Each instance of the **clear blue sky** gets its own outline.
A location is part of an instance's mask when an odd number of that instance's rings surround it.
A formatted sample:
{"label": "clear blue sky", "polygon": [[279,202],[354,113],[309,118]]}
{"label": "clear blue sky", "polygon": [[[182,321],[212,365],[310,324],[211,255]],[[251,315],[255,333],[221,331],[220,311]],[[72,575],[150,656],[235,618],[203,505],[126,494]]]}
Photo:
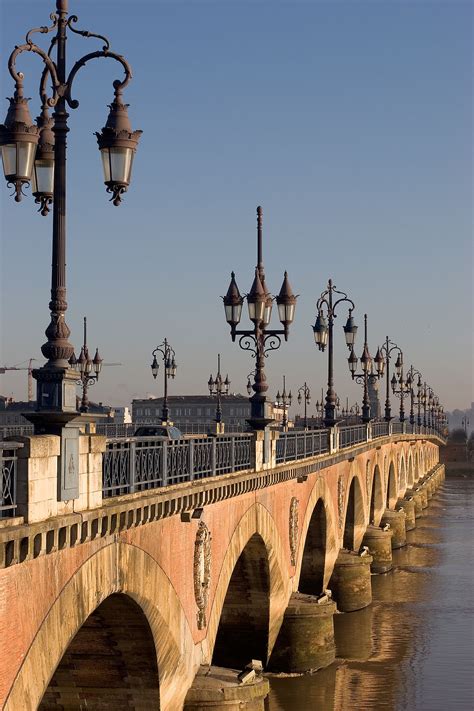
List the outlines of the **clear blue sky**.
{"label": "clear blue sky", "polygon": [[[99,60],[82,70],[74,93],[81,103],[78,111],[71,111],[68,166],[68,319],[72,341],[79,351],[83,315],[88,315],[90,348],[98,345],[105,360],[124,363],[121,367],[106,368],[90,397],[118,405],[149,394],[162,395],[162,378],[152,381],[150,352],[166,335],[175,348],[179,367],[172,394],[205,392],[210,371],[215,372],[218,350],[235,392],[242,392],[254,362],[230,340],[221,302],[233,268],[242,292],[249,290],[256,260],[255,209],[259,203],[264,207],[264,258],[269,288],[277,294],[286,268],[299,301],[289,341],[267,359],[269,395],[274,396],[284,373],[294,393],[306,379],[316,400],[326,382],[327,356],[316,350],[312,333],[316,300],[330,278],[353,298],[360,329],[356,352],[361,355],[363,312],[369,313],[369,343],[372,354],[387,334],[403,348],[406,362],[418,367],[449,409],[469,407],[473,397],[472,114],[472,2],[325,2],[271,1],[167,2],[70,0],[70,11],[79,15],[78,27],[108,35],[114,50],[130,59],[135,76],[126,94],[133,126],[144,130],[135,161],[132,185],[120,209],[108,203],[94,132],[104,125],[115,79],[123,73],[113,61]],[[39,354],[49,316],[51,219],[39,216],[31,197],[16,205],[1,178],[1,328],[0,365],[12,365]],[[13,93],[6,62],[13,45],[22,42],[27,29],[46,24],[55,2],[1,0],[1,97]],[[336,322],[336,389],[341,396],[360,400],[360,388],[350,381],[342,330],[345,313]],[[24,54],[21,60],[33,117],[40,111],[36,85],[42,62]],[[0,375],[0,393],[26,398],[25,373]],[[68,44],[69,62],[101,46],[96,40],[73,37]],[[2,121],[8,104],[2,101]]]}

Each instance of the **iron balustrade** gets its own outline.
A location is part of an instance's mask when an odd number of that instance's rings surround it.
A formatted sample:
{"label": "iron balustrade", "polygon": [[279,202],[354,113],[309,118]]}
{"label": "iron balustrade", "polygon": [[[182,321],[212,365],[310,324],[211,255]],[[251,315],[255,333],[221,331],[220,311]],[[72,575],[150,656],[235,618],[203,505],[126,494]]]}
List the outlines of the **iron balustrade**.
{"label": "iron balustrade", "polygon": [[322,454],[329,451],[328,429],[324,428],[319,430],[314,430],[287,432],[281,433],[279,438],[276,443],[276,463],[278,464],[301,459]]}
{"label": "iron balustrade", "polygon": [[[184,437],[178,440],[167,440],[161,437],[119,437],[107,440],[106,451],[103,456],[103,496],[108,497],[121,495],[252,469],[254,460],[253,451],[255,444],[253,433],[240,434],[234,433],[213,437]],[[281,432],[276,442],[276,465],[288,463],[330,452],[329,441],[332,433],[327,427],[316,430]],[[369,441],[369,427],[365,424],[339,426],[339,450]],[[403,423],[378,422],[372,422],[372,440],[404,432]],[[430,434],[441,435],[433,428],[406,425],[405,430],[407,434]]]}
{"label": "iron balustrade", "polygon": [[344,426],[339,428],[339,447],[344,448],[352,446],[359,443],[366,442],[368,438],[367,433],[368,429],[365,423],[364,425]]}
{"label": "iron balustrade", "polygon": [[372,437],[376,437],[387,436],[389,435],[389,423],[385,421],[372,421]]}
{"label": "iron balustrade", "polygon": [[23,444],[12,442],[0,442],[0,518],[6,518],[15,516],[17,489],[17,461],[16,450],[24,446]]}
{"label": "iron balustrade", "polygon": [[156,437],[115,438],[107,441],[106,451],[103,456],[103,495],[107,497],[121,495],[239,471],[251,468],[253,438],[252,434],[218,436],[175,440],[166,440]]}

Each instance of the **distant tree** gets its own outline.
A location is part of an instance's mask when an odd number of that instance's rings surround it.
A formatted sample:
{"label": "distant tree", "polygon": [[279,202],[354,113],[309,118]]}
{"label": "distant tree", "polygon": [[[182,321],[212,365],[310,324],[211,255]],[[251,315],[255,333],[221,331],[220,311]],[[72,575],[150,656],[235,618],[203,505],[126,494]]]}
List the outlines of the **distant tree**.
{"label": "distant tree", "polygon": [[465,430],[462,428],[456,428],[451,431],[449,435],[449,440],[452,442],[462,443],[467,441],[467,436]]}
{"label": "distant tree", "polygon": [[472,431],[468,440],[467,446],[470,451],[473,451],[474,449],[474,430],[473,433]]}

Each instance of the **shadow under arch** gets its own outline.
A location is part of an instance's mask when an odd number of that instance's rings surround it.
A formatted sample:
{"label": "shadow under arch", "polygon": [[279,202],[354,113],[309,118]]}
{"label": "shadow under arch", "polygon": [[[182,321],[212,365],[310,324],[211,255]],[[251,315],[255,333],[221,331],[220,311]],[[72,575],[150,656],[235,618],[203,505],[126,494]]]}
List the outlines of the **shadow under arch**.
{"label": "shadow under arch", "polygon": [[146,617],[139,605],[128,596],[120,593],[113,593],[107,598],[91,613],[70,643],[53,675],[39,706],[39,711],[52,711],[56,709],[81,709],[86,705],[91,708],[137,708],[146,705],[154,709],[160,709],[159,680],[155,646],[152,633]]}
{"label": "shadow under arch", "polygon": [[413,461],[413,457],[411,452],[410,452],[408,460],[408,477],[407,482],[408,488],[412,488],[414,484],[414,476]]}
{"label": "shadow under arch", "polygon": [[[205,642],[205,655],[209,664],[213,658],[225,602],[236,569],[246,569],[251,573],[257,560],[261,567],[254,582],[257,586],[254,592],[262,599],[266,593],[267,601],[264,615],[267,623],[266,640],[266,650],[261,661],[265,664],[269,658],[277,637],[291,592],[291,579],[288,574],[288,565],[284,557],[282,543],[275,521],[265,507],[255,502],[242,517],[232,535],[221,568],[209,615],[208,632]],[[252,649],[247,647],[245,663],[252,657]],[[236,568],[243,553],[241,564]],[[234,644],[232,637],[227,643]]]}
{"label": "shadow under arch", "polygon": [[395,469],[394,461],[390,461],[388,474],[386,496],[386,509],[394,509],[397,499],[397,479]]}
{"label": "shadow under arch", "polygon": [[366,526],[366,521],[362,489],[358,476],[354,474],[350,482],[349,490],[347,496],[342,545],[346,550],[357,550],[359,549]]}
{"label": "shadow under arch", "polygon": [[306,509],[299,540],[296,571],[295,576],[298,583],[297,589],[301,590],[301,579],[303,572],[303,564],[306,548],[307,539],[312,521],[317,525],[318,518],[313,519],[314,511],[320,506],[316,515],[321,522],[322,506],[324,510],[325,534],[324,569],[322,580],[323,591],[327,586],[333,570],[335,561],[340,548],[336,514],[330,490],[324,478],[319,477],[316,481],[311,492]]}
{"label": "shadow under arch", "polygon": [[124,593],[140,607],[147,620],[154,642],[159,679],[159,692],[161,709],[174,708],[173,704],[183,703],[187,691],[193,680],[196,667],[192,635],[183,609],[175,591],[165,573],[154,559],[141,548],[117,541],[100,548],[86,560],[63,587],[41,624],[27,652],[6,700],[4,711],[36,711],[55,671],[73,639],[89,617],[101,603],[115,593]]}
{"label": "shadow under arch", "polygon": [[399,464],[400,468],[399,477],[399,491],[401,497],[405,491],[407,487],[406,469],[405,462],[405,458],[403,453],[400,458],[400,462]]}
{"label": "shadow under arch", "polygon": [[375,465],[372,480],[371,493],[369,511],[369,524],[375,525],[379,525],[383,512],[385,508],[384,504],[383,483],[381,473],[378,465]]}
{"label": "shadow under arch", "polygon": [[302,558],[301,569],[298,590],[303,593],[307,594],[318,595],[324,590],[324,579],[328,534],[328,530],[326,512],[323,500],[319,498],[313,510],[307,532]]}
{"label": "shadow under arch", "polygon": [[267,550],[260,534],[254,534],[245,546],[237,561],[228,586],[222,610],[212,656],[212,664],[222,667],[242,669],[251,658],[261,660],[263,664],[267,664],[270,609],[270,575]]}

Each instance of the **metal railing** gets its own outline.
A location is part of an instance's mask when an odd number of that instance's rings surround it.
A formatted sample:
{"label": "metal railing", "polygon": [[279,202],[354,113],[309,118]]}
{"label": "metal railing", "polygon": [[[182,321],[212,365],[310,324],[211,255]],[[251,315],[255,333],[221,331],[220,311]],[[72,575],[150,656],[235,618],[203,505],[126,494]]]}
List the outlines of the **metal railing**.
{"label": "metal railing", "polygon": [[[103,496],[107,497],[127,494],[249,469],[253,467],[255,442],[253,433],[234,433],[213,437],[184,437],[178,440],[167,440],[161,437],[118,437],[107,440],[106,450],[103,456]],[[315,430],[281,432],[276,442],[276,465],[329,453],[330,429],[323,428]],[[339,426],[339,449],[345,449],[368,441],[368,426],[363,424]],[[377,421],[371,423],[372,439],[404,432],[403,423]],[[439,434],[435,429],[405,424],[405,432],[409,434]]]}
{"label": "metal railing", "polygon": [[372,436],[373,438],[385,436],[389,435],[389,423],[385,421],[373,421],[372,424]]}
{"label": "metal railing", "polygon": [[329,451],[329,431],[326,429],[319,430],[297,431],[281,433],[279,438],[276,442],[276,463],[278,464],[301,459],[322,454]]}
{"label": "metal railing", "polygon": [[158,437],[116,438],[108,441],[106,451],[103,456],[103,495],[107,497],[120,495],[220,475],[252,468],[253,434],[218,436],[176,440],[164,440]]}
{"label": "metal railing", "polygon": [[4,442],[0,441],[0,518],[6,518],[14,516],[17,505],[17,463],[16,450],[24,446],[23,444],[11,442]]}
{"label": "metal railing", "polygon": [[345,448],[367,441],[367,427],[364,423],[363,425],[346,426],[339,428],[339,448]]}

